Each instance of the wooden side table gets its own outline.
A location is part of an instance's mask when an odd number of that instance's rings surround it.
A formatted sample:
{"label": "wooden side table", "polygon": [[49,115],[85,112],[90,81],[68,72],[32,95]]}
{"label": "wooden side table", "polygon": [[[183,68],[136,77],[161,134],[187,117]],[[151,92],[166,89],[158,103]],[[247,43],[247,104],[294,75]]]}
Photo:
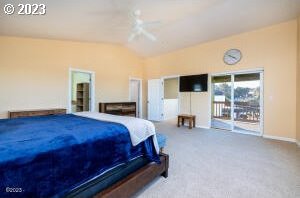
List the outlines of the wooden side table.
{"label": "wooden side table", "polygon": [[181,123],[181,125],[185,125],[184,124],[185,119],[188,119],[189,121],[189,129],[193,129],[191,128],[195,127],[195,123],[196,117],[195,115],[181,114],[179,115],[178,116],[178,120],[177,125],[179,128]]}

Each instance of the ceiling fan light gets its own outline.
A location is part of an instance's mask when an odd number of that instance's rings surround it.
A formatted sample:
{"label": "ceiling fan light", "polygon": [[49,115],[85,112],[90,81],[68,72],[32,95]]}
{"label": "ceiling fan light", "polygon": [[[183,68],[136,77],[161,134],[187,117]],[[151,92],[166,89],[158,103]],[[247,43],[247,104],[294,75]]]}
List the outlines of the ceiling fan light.
{"label": "ceiling fan light", "polygon": [[136,16],[140,16],[141,14],[141,10],[138,9],[134,11],[134,15]]}

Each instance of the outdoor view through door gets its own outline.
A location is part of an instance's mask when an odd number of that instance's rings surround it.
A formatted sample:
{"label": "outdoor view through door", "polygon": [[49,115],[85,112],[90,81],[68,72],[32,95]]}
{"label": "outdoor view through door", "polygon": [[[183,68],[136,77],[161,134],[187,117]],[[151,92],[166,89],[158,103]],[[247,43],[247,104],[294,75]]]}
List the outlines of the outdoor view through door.
{"label": "outdoor view through door", "polygon": [[262,74],[260,71],[255,73],[250,73],[232,74],[224,75],[212,76],[212,118],[211,126],[215,128],[235,131],[238,132],[249,133],[253,134],[260,135],[262,131],[261,124],[262,117],[261,113],[262,105],[262,87],[261,89]]}

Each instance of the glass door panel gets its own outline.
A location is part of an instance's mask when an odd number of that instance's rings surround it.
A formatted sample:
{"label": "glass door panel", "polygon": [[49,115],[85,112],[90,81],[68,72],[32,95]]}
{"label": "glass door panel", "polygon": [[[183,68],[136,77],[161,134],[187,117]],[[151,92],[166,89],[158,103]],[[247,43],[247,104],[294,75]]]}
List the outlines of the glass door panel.
{"label": "glass door panel", "polygon": [[260,73],[251,73],[247,74],[235,74],[233,78],[234,80],[234,103],[233,108],[234,106],[233,116],[234,120],[233,125],[234,125],[233,129],[238,132],[244,132],[256,134],[260,134],[260,97],[261,99],[260,92]]}
{"label": "glass door panel", "polygon": [[219,129],[232,130],[232,125],[231,106],[232,84],[231,75],[223,75],[221,76],[213,76],[212,79],[212,103],[211,107],[212,107],[211,127]]}

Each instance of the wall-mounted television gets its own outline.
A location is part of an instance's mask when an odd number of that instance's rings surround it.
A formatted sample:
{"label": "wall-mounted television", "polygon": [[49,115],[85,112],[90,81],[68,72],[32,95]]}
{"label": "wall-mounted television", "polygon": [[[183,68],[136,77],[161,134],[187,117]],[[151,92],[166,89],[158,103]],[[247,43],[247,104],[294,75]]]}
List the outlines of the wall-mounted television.
{"label": "wall-mounted television", "polygon": [[194,75],[184,76],[180,76],[180,92],[207,92],[207,88],[208,74],[203,74],[199,75]]}

